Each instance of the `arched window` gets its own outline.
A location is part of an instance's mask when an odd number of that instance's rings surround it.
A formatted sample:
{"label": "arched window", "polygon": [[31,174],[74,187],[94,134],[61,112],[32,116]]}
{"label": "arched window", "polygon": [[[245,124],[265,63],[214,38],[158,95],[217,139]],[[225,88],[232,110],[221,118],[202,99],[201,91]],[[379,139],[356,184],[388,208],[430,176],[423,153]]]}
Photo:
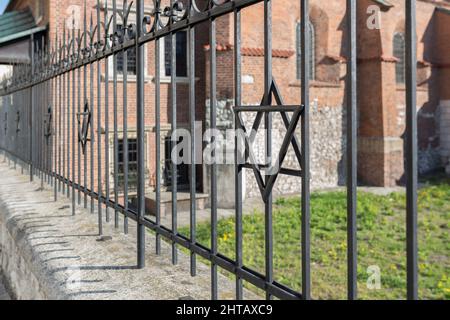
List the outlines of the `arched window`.
{"label": "arched window", "polygon": [[[315,80],[315,31],[314,26],[310,21],[308,24],[308,28],[310,43],[310,50],[308,60],[310,73],[309,76],[310,80]],[[301,61],[302,57],[301,36],[301,23],[299,22],[296,29],[296,54],[297,62],[296,60],[297,70],[297,79],[301,79],[302,71]]]}
{"label": "arched window", "polygon": [[403,33],[396,33],[394,36],[393,45],[394,57],[398,59],[397,63],[396,64],[396,83],[399,84],[404,84],[405,82],[405,38]]}

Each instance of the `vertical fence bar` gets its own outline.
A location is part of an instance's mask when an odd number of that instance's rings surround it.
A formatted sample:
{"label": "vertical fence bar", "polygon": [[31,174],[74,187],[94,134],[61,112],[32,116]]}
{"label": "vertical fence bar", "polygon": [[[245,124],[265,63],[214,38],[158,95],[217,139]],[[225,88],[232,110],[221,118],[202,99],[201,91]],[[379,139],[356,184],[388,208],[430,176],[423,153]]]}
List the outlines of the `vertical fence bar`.
{"label": "vertical fence bar", "polygon": [[[30,89],[29,110],[29,134],[30,132],[29,142],[30,144],[29,149],[30,167],[29,165],[30,175],[30,182],[32,182],[34,178],[33,171],[34,171],[33,158],[34,154],[33,153],[33,110],[34,108],[33,103],[33,99],[34,91],[32,85]],[[34,78],[35,58],[34,34],[31,34],[30,39],[30,58],[31,74],[30,76],[32,82]],[[6,135],[5,138],[6,141]]]}
{"label": "vertical fence bar", "polygon": [[[118,185],[118,177],[119,171],[118,164],[119,160],[118,153],[118,112],[117,81],[117,53],[113,53],[113,112],[114,142],[114,191],[115,211],[114,222],[115,228],[119,228],[119,217],[118,204],[119,200]],[[117,29],[117,5],[116,0],[113,0],[113,46],[117,45],[117,39],[116,35]]]}
{"label": "vertical fence bar", "polygon": [[[243,230],[242,221],[242,201],[243,167],[240,162],[239,149],[238,147],[239,143],[239,137],[236,133],[235,140],[235,227],[236,241],[235,245],[236,257],[236,268],[242,268],[243,264],[242,245]],[[241,13],[240,9],[235,9],[234,16],[234,65],[235,69],[234,74],[235,105],[240,107],[241,103],[242,81],[241,69]],[[236,274],[236,300],[243,300],[243,279]],[[237,133],[238,127],[238,115],[235,113],[234,126]]]}
{"label": "vertical fence bar", "polygon": [[[161,166],[160,162],[161,158],[161,116],[160,118],[161,102],[160,96],[161,60],[160,62],[161,53],[160,38],[157,38],[155,44],[155,133],[156,155],[155,159],[156,181],[156,189],[155,193],[156,201],[156,223],[159,228],[161,225]],[[158,232],[156,235],[156,254],[161,254],[161,237]],[[155,30],[158,30],[158,23],[155,23]],[[155,18],[158,22],[159,15]],[[160,8],[156,8],[157,11]]]}
{"label": "vertical fence bar", "polygon": [[[66,72],[67,82],[67,104],[66,108],[67,112],[66,111],[67,119],[67,140],[66,144],[67,162],[67,173],[66,177],[67,187],[67,198],[70,198],[70,186],[69,182],[71,175],[71,152],[70,148],[71,144],[70,137],[71,139],[71,115],[70,117],[71,109],[71,79],[70,74],[72,73],[68,71]],[[71,63],[71,57],[70,59],[71,54],[70,49],[72,44],[71,42],[69,29],[67,35],[68,40],[67,55],[67,67],[70,71]]]}
{"label": "vertical fence bar", "polygon": [[[195,28],[190,26],[188,30],[189,48],[188,64],[189,70],[188,74],[189,78],[189,115],[191,139],[190,150],[191,158],[190,156],[191,163],[189,167],[190,169],[190,239],[192,244],[196,244],[196,156],[195,117],[196,117],[195,110]],[[196,276],[196,255],[192,250],[190,253],[190,266],[191,276]],[[172,54],[176,54],[174,51]]]}
{"label": "vertical fence bar", "polygon": [[[94,213],[94,192],[95,188],[94,167],[94,136],[95,138],[94,131],[94,98],[94,63],[91,61],[90,66],[90,108],[92,123],[90,134],[90,178],[91,190],[90,195],[91,201],[90,205],[91,209],[91,213]],[[93,17],[91,11],[90,20],[90,33],[91,31],[90,40],[90,49],[89,53],[90,53],[89,57],[92,57],[94,54],[93,32]]]}
{"label": "vertical fence bar", "polygon": [[52,83],[53,79],[52,74],[51,62],[52,51],[50,38],[49,37],[48,45],[48,49],[47,72],[50,77],[47,81],[47,88],[46,92],[47,98],[47,102],[45,107],[46,111],[46,122],[44,128],[45,141],[46,143],[48,152],[47,153],[46,164],[47,170],[47,183],[49,187],[52,187],[52,164],[53,160],[52,155],[52,135],[51,131],[53,111],[52,108],[53,104],[52,97]]}
{"label": "vertical fence bar", "polygon": [[[38,101],[37,126],[38,130],[37,134],[38,142],[38,156],[39,170],[40,188],[43,192],[44,184],[43,160],[44,152],[44,147],[42,131],[43,127],[43,123],[42,118],[43,112],[44,96],[43,92],[44,88],[44,84],[42,81],[38,86]],[[43,58],[42,47],[41,49],[41,54],[40,59],[41,67],[40,74],[42,74]]]}
{"label": "vertical fence bar", "polygon": [[[101,61],[100,58],[97,62],[97,162],[97,171],[98,201],[97,206],[98,212],[98,218],[99,236],[103,235],[102,203],[103,194],[102,193],[103,188],[102,185],[102,152],[101,148],[102,132],[102,118],[101,95]],[[101,35],[100,6],[100,2],[101,1],[97,0],[97,6],[96,10],[97,20],[97,39],[96,52],[97,56],[100,52],[101,46]]]}
{"label": "vertical fence bar", "polygon": [[[51,165],[50,172],[51,186],[54,188],[56,184],[55,173],[56,163],[55,159],[56,153],[55,132],[56,120],[56,112],[55,90],[56,81],[55,72],[56,74],[54,66],[56,59],[56,40],[53,45],[52,54],[52,58],[50,63],[51,73],[52,77],[50,81],[51,81],[50,92],[49,92],[51,104],[51,120],[48,134],[50,134],[51,140],[50,144],[51,152],[51,157],[50,161]],[[56,202],[56,197],[57,189],[54,189],[54,196]]]}
{"label": "vertical fence bar", "polygon": [[[76,116],[75,118],[76,102],[76,70],[72,70],[72,92],[73,96],[71,113],[72,115],[72,184],[72,214],[75,215],[76,213],[76,192],[75,188],[76,178],[76,165],[75,161],[76,157],[75,153],[76,149],[75,142],[76,134],[75,129],[76,127],[75,122]],[[77,42],[75,35],[75,17],[73,17],[72,30],[72,46],[73,62],[73,66],[76,62],[75,57],[76,49],[75,47]]]}
{"label": "vertical fence bar", "polygon": [[[54,139],[54,166],[53,170],[54,184],[54,197],[55,203],[58,199],[58,189],[59,179],[56,178],[58,173],[58,146],[59,140],[58,142],[59,133],[58,131],[59,127],[58,122],[59,114],[59,110],[57,110],[58,106],[58,81],[59,77],[55,75],[54,82],[53,91],[52,91],[54,103],[53,105],[54,115],[53,117],[54,121],[54,133],[53,131]],[[58,33],[58,29],[56,29],[55,44],[55,63],[56,73],[58,70],[59,56]]]}
{"label": "vertical fence bar", "polygon": [[[38,139],[38,152],[39,160],[38,158],[39,168],[39,177],[40,181],[41,191],[43,190],[43,158],[44,152],[42,132],[42,115],[43,107],[42,109],[44,96],[43,93],[43,88],[44,86],[42,81],[38,86],[38,111],[37,115],[38,115],[37,119],[38,119],[37,123],[38,133],[37,137]],[[41,53],[40,61],[41,65],[41,71],[39,72],[42,72],[42,59],[43,61],[42,50]],[[13,97],[15,96],[14,94]],[[14,101],[15,103],[15,98]]]}
{"label": "vertical fence bar", "polygon": [[[46,177],[46,166],[45,168],[46,160],[46,155],[47,149],[45,144],[44,127],[44,117],[47,99],[46,94],[47,81],[43,81],[40,86],[41,87],[40,94],[41,99],[39,126],[40,130],[39,134],[41,146],[40,146],[41,178],[41,190],[44,191],[44,184]],[[45,76],[46,67],[47,49],[47,45],[44,37],[42,40],[42,50],[43,54],[41,60],[42,66],[41,75],[43,74]]]}
{"label": "vertical fence bar", "polygon": [[[41,82],[38,87],[39,89],[38,93],[39,97],[38,118],[38,129],[39,153],[38,151],[39,157],[39,174],[41,187],[41,191],[43,191],[44,183],[44,170],[43,166],[44,162],[44,140],[42,132],[43,128],[43,106],[45,102],[44,100],[45,98],[43,93],[44,91],[44,83],[46,82]],[[41,68],[40,73],[40,77],[43,73],[44,69],[45,49],[44,40],[42,40],[40,51],[41,52],[40,61]]]}
{"label": "vertical fence bar", "polygon": [[[43,133],[44,127],[44,112],[46,101],[46,83],[45,81],[40,84],[40,95],[39,126],[40,130],[39,134],[40,140],[40,157],[41,179],[41,190],[43,191],[44,187],[45,177],[45,161],[46,151],[45,138]],[[44,51],[42,59],[43,61],[43,68],[42,73],[45,69],[45,64],[46,52]]]}
{"label": "vertical fence bar", "polygon": [[[177,80],[176,71],[177,73],[176,64],[176,37],[177,39],[176,31],[172,31],[171,36],[171,78],[171,116],[172,138],[176,136],[177,120]],[[172,230],[175,236],[177,233],[177,179],[178,174],[177,171],[177,167],[172,158],[170,162],[171,170],[172,203]],[[175,242],[176,241],[172,241],[172,263],[177,265],[178,259],[177,246]],[[170,26],[175,23],[173,15],[169,21]],[[175,5],[174,4],[174,0],[171,0],[171,6]],[[176,142],[172,140],[173,146]]]}
{"label": "vertical fence bar", "polygon": [[[41,151],[41,188],[43,192],[46,179],[46,161],[48,149],[47,150],[44,132],[44,119],[46,111],[47,95],[46,96],[47,90],[47,81],[43,81],[41,85],[41,91],[40,93],[41,97],[40,120],[40,129]],[[46,60],[46,52],[44,52],[44,63],[46,63],[45,58]],[[43,70],[45,73],[45,65]]]}
{"label": "vertical fence bar", "polygon": [[347,251],[348,273],[347,277],[348,281],[348,299],[353,300],[357,299],[357,205],[357,81],[357,64],[356,57],[357,53],[356,12],[357,0],[347,0],[347,36],[349,47],[347,63],[347,90],[346,94],[347,106],[347,234]]}
{"label": "vertical fence bar", "polygon": [[[123,169],[123,177],[124,203],[125,211],[127,211],[129,207],[128,188],[129,161],[128,156],[128,113],[127,106],[128,102],[127,95],[128,68],[128,49],[122,50],[123,64],[123,72],[122,70],[123,78],[123,130],[122,147]],[[127,1],[125,0],[123,2],[123,12],[124,16],[123,20],[122,31],[123,40],[125,41],[126,37],[126,33],[127,21],[125,14],[127,10]],[[124,216],[124,231],[127,235],[128,231],[128,220],[127,216]]]}
{"label": "vertical fence bar", "polygon": [[[58,137],[58,177],[59,175],[58,184],[58,191],[61,192],[63,183],[61,178],[62,176],[62,137],[63,127],[62,104],[62,93],[61,95],[62,87],[62,77],[60,74],[58,77],[58,89],[57,93],[58,113],[58,129],[57,133]],[[58,61],[58,69],[61,70],[63,63],[63,53],[61,44],[61,40],[59,40],[58,45],[59,50]]]}
{"label": "vertical fence bar", "polygon": [[[51,151],[50,138],[47,134],[47,126],[50,119],[50,115],[49,110],[51,98],[50,93],[50,86],[51,80],[47,79],[43,84],[43,95],[44,97],[42,109],[42,129],[43,147],[44,153],[43,157],[44,177],[44,182],[49,185],[50,183],[50,163]],[[50,64],[50,41],[48,41],[47,45],[45,61],[45,69],[44,74],[47,78],[50,72],[49,62]]]}
{"label": "vertical fence bar", "polygon": [[[216,34],[216,20],[211,18],[210,25],[210,101],[210,126],[211,132],[215,132],[216,128],[217,108],[217,79]],[[215,151],[212,152],[213,163],[211,163],[211,196],[211,253],[216,256],[218,251],[217,216],[217,175],[216,156]],[[212,300],[218,300],[218,286],[217,282],[218,278],[217,270],[217,265],[213,262],[211,262],[211,296]],[[214,138],[214,134],[212,134],[210,143],[213,148],[215,150],[213,143],[217,143]]]}
{"label": "vertical fence bar", "polygon": [[[88,190],[87,188],[88,184],[88,180],[87,149],[87,145],[83,145],[83,158],[84,192],[84,208],[87,209],[87,204]],[[88,37],[87,32],[87,19],[86,0],[84,2],[83,34],[84,34],[83,38],[83,42],[85,51],[83,55],[83,60],[88,56],[89,52],[85,50],[88,48],[87,37]],[[87,64],[84,62],[83,71],[83,112],[85,112],[85,106],[88,102],[87,89]],[[87,144],[87,140],[83,143]]]}
{"label": "vertical fence bar", "polygon": [[[264,52],[264,85],[265,105],[272,105],[272,98],[271,89],[273,80],[272,75],[272,0],[264,0]],[[266,282],[271,285],[273,281],[273,246],[272,193],[272,191],[265,202],[265,268]],[[272,113],[265,113],[265,119],[266,139],[265,143],[266,153],[266,164],[270,165],[272,153]],[[272,295],[266,290],[266,299],[268,300],[272,299]],[[270,176],[266,175],[266,184],[268,181]]]}
{"label": "vertical fence bar", "polygon": [[136,8],[137,14],[136,50],[137,58],[137,150],[138,172],[138,186],[137,190],[138,198],[137,239],[137,260],[138,268],[145,268],[145,227],[142,222],[145,216],[145,129],[144,96],[144,77],[145,73],[144,56],[144,45],[139,44],[138,40],[142,34],[143,21],[144,15],[144,0],[137,0],[137,4]]}
{"label": "vertical fence bar", "polygon": [[406,218],[407,240],[407,296],[409,300],[418,300],[418,260],[417,237],[417,192],[418,182],[417,143],[417,103],[416,99],[417,77],[417,49],[416,26],[416,1],[410,1],[406,0],[406,98],[406,156],[407,190],[407,211]]}
{"label": "vertical fence bar", "polygon": [[301,101],[304,106],[304,111],[301,123],[302,164],[303,175],[302,184],[302,202],[301,206],[302,216],[302,232],[301,237],[302,259],[302,297],[306,300],[310,299],[310,236],[310,167],[309,122],[309,93],[310,67],[308,62],[310,58],[311,50],[310,46],[309,17],[309,0],[301,0],[301,36],[302,40],[301,61],[301,71],[302,69],[301,81],[302,85],[301,90]]}
{"label": "vertical fence bar", "polygon": [[[39,95],[38,94],[38,90],[39,86],[36,84],[33,89],[38,89],[33,91],[33,100],[35,100],[33,106],[33,135],[36,137],[33,140],[33,155],[34,167],[33,174],[37,179],[39,167],[38,156],[38,145],[39,141],[37,133],[38,133],[38,127],[37,123],[39,103],[38,99]],[[39,60],[39,56],[38,52],[39,46],[38,39],[36,39],[35,55],[36,67],[34,77],[38,79]]]}
{"label": "vertical fence bar", "polygon": [[[105,67],[105,190],[106,204],[105,210],[106,222],[110,221],[109,207],[110,195],[110,174],[109,135],[109,58],[106,58],[104,63]],[[105,48],[109,48],[109,40],[108,38],[109,30],[107,30],[108,22],[108,2],[105,2],[104,19],[105,33],[104,38],[105,44]]]}
{"label": "vertical fence bar", "polygon": [[[62,138],[61,142],[62,154],[62,175],[63,179],[62,190],[62,194],[64,195],[66,191],[66,153],[67,155],[66,148],[66,135],[67,125],[66,121],[67,117],[66,118],[67,109],[65,105],[66,103],[66,74],[64,73],[61,75],[63,84],[62,87],[62,95],[61,99],[62,117],[63,124],[62,131]],[[63,44],[62,48],[63,52],[63,60],[62,69],[65,70],[67,66],[67,61],[68,57],[66,55],[66,26],[66,22],[64,19]]]}
{"label": "vertical fence bar", "polygon": [[[78,195],[77,204],[81,206],[81,187],[82,183],[81,170],[81,146],[79,140],[78,142],[78,137],[81,128],[80,121],[77,121],[77,158],[77,165],[78,173],[77,171],[78,182],[80,187],[78,189]],[[77,87],[78,91],[77,108],[77,115],[79,116],[81,112],[82,99],[81,90],[81,67],[79,67],[77,71]],[[79,46],[78,50],[78,54],[80,54],[81,50],[81,33],[79,28],[78,31],[78,44]],[[81,56],[77,56],[79,61],[80,60]]]}

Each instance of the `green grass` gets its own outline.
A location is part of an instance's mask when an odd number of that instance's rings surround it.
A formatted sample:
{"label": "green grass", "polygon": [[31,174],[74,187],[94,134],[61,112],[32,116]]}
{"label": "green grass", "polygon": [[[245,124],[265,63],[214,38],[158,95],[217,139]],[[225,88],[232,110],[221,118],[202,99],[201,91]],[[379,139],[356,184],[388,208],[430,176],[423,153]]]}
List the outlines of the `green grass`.
{"label": "green grass", "polygon": [[[358,290],[360,299],[404,299],[406,295],[405,212],[405,194],[393,193],[387,196],[383,196],[359,192],[358,196]],[[312,296],[316,299],[346,299],[346,249],[346,194],[342,192],[328,192],[326,193],[312,193],[311,198],[311,260]],[[450,219],[450,178],[431,179],[419,192],[419,294],[421,299],[450,299],[450,269],[449,262],[450,243],[449,239]],[[300,202],[297,198],[282,198],[275,201],[273,213],[274,248],[274,275],[276,280],[301,292],[301,249],[300,245],[301,225]],[[263,212],[256,212],[243,218],[243,252],[245,265],[264,274],[264,221]],[[234,218],[218,221],[219,251],[230,258],[235,256]],[[376,265],[381,269],[381,289],[371,290],[367,289],[368,267]],[[197,226],[198,242],[207,246],[210,242],[210,223]],[[182,228],[179,233],[189,234],[188,228]],[[254,287],[247,285],[249,289],[259,293]]]}

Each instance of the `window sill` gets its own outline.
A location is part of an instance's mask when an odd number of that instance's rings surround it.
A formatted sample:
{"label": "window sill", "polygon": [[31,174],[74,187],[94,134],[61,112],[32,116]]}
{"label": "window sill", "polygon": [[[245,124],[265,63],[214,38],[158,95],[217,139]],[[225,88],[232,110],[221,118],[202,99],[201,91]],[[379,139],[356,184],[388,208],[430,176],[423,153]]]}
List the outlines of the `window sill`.
{"label": "window sill", "polygon": [[[400,92],[406,91],[406,85],[402,84],[397,84],[397,88],[395,89],[398,91],[402,91]],[[417,89],[415,89],[419,92],[424,92],[428,91],[428,87],[424,86],[421,86],[417,85]]]}
{"label": "window sill", "polygon": [[[189,78],[187,77],[177,77],[176,80],[177,83],[185,84],[189,84]],[[160,78],[160,83],[163,84],[170,83],[172,82],[171,77],[170,77],[165,76]],[[197,76],[195,79],[196,82],[200,80],[199,79]],[[153,77],[152,81],[155,82],[155,77]]]}
{"label": "window sill", "polygon": [[[128,75],[127,78],[127,83],[136,83],[137,81],[137,76],[135,75]],[[124,78],[122,74],[117,74],[117,82],[124,82]],[[144,78],[144,82],[146,83],[152,81],[153,78],[147,75]],[[108,80],[108,82],[112,82],[114,81],[114,77],[111,75],[109,75]],[[101,79],[104,83],[106,78],[105,75],[106,74],[103,74],[101,75]]]}
{"label": "window sill", "polygon": [[[325,88],[340,88],[342,87],[341,83],[327,82],[314,80],[310,80],[310,87]],[[290,87],[301,87],[302,85],[300,80],[296,80],[296,81],[289,84]]]}
{"label": "window sill", "polygon": [[[177,83],[185,84],[189,84],[189,78],[187,77],[179,77],[175,79]],[[128,75],[127,78],[127,83],[136,83],[137,81],[137,76],[135,75]],[[166,77],[166,76],[160,78],[160,83],[163,84],[167,84],[172,82],[170,77]],[[155,77],[153,76],[146,75],[144,78],[145,83],[151,82],[155,82]],[[121,74],[117,74],[117,82],[123,82],[124,80],[123,75]],[[114,81],[114,77],[110,74],[108,78],[108,82],[112,82]],[[105,82],[105,74],[101,74],[101,81]],[[196,82],[200,80],[197,76],[195,79]]]}

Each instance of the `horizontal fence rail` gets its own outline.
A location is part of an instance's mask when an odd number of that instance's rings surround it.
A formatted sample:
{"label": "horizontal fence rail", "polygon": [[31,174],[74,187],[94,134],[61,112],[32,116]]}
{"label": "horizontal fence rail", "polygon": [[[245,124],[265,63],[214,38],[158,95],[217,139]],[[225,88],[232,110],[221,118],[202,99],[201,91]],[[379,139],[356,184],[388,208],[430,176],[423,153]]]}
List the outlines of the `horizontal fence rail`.
{"label": "horizontal fence rail", "polygon": [[[97,1],[93,11],[85,2],[79,28],[75,29],[75,21],[66,21],[53,40],[45,34],[31,36],[30,63],[15,63],[11,77],[3,79],[0,85],[0,97],[4,102],[5,110],[0,138],[0,148],[14,160],[22,162],[30,171],[30,180],[39,177],[43,189],[45,182],[53,186],[55,201],[61,196],[70,198],[72,214],[77,214],[77,207],[83,207],[98,215],[99,234],[103,235],[103,223],[113,222],[116,228],[122,226],[124,234],[129,232],[129,220],[137,225],[137,267],[145,268],[145,239],[146,227],[156,234],[156,253],[161,255],[161,239],[171,243],[173,264],[178,264],[178,247],[186,248],[190,253],[191,276],[197,276],[197,257],[209,260],[211,270],[211,299],[218,299],[218,269],[224,269],[236,276],[236,299],[244,299],[244,281],[266,292],[266,299],[311,299],[310,180],[310,98],[309,91],[311,27],[309,23],[309,0],[300,0],[301,40],[301,93],[299,105],[288,105],[284,103],[272,72],[272,0],[115,1],[101,2]],[[163,44],[171,46],[170,60],[164,62],[171,71],[170,94],[168,98],[170,132],[177,130],[177,112],[180,103],[177,99],[177,33],[187,31],[187,93],[188,126],[191,133],[196,130],[196,29],[202,24],[208,24],[210,107],[209,121],[211,129],[217,128],[217,32],[217,19],[226,15],[233,16],[234,124],[236,129],[247,133],[242,140],[235,136],[235,257],[223,256],[218,249],[218,167],[213,163],[209,182],[211,202],[211,242],[209,247],[199,244],[196,237],[197,211],[196,205],[197,185],[196,148],[203,143],[193,136],[189,142],[191,163],[188,167],[190,204],[189,238],[178,232],[177,196],[178,192],[178,165],[169,163],[171,188],[171,227],[162,224],[161,209],[162,188],[161,143],[161,72],[164,63],[159,53]],[[347,225],[348,299],[357,299],[357,23],[357,0],[346,0],[347,76],[346,96],[347,138]],[[274,249],[272,189],[279,174],[297,177],[301,186],[301,257],[301,292],[275,281],[273,262]],[[406,1],[406,24],[407,172],[407,287],[409,299],[417,299],[417,158],[415,1]],[[259,106],[242,105],[242,10],[260,4],[264,7],[264,94]],[[254,173],[264,205],[265,218],[264,241],[265,269],[261,272],[245,266],[243,254],[243,213],[242,198],[244,169]],[[276,174],[268,174],[270,166],[258,163],[250,148],[259,127],[264,127],[265,163],[273,157],[272,132],[274,113],[280,114],[287,131],[277,160],[281,166],[289,146],[293,146],[300,170],[281,167]],[[146,216],[147,163],[153,162],[155,170],[155,220]],[[155,54],[153,63],[155,70],[153,101],[145,101],[146,71],[145,54],[153,48]],[[146,117],[154,117],[154,159],[146,159]],[[257,114],[251,132],[247,132],[242,116],[246,113]],[[145,105],[154,103],[154,115],[147,114]],[[136,91],[127,89],[132,77],[136,85]],[[244,155],[239,154],[237,146],[242,142],[245,147]],[[130,19],[132,10],[137,19]]]}

